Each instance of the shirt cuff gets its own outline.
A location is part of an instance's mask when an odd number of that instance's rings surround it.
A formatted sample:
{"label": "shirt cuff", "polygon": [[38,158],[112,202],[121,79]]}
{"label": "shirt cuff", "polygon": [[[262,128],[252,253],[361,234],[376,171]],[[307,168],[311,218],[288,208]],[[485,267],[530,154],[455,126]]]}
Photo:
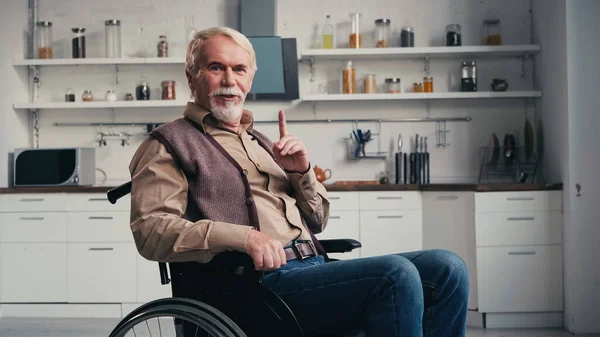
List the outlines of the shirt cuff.
{"label": "shirt cuff", "polygon": [[305,200],[309,200],[318,194],[317,187],[319,183],[316,177],[314,170],[312,169],[312,165],[310,165],[308,170],[309,171],[303,174],[297,173],[290,173],[288,174],[290,181],[295,191],[302,195]]}
{"label": "shirt cuff", "polygon": [[239,225],[223,222],[213,222],[210,230],[208,234],[208,242],[210,250],[216,253],[233,250],[237,251],[246,252],[245,245],[248,236],[253,227],[249,226]]}

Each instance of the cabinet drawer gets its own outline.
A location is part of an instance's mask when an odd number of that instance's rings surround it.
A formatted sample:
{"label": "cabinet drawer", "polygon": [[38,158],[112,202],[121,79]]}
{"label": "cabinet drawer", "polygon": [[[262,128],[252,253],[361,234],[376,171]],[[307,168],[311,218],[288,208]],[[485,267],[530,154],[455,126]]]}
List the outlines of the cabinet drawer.
{"label": "cabinet drawer", "polygon": [[562,203],[562,196],[560,191],[533,191],[529,192],[494,192],[476,193],[475,201],[477,213],[488,212],[513,212],[536,211],[560,211]]}
{"label": "cabinet drawer", "polygon": [[422,249],[422,213],[419,211],[361,211],[360,216],[360,240],[362,244],[361,253],[361,257],[373,256],[413,251]]}
{"label": "cabinet drawer", "polygon": [[391,192],[360,192],[360,204],[361,210],[421,210],[421,197],[419,192],[389,191]]}
{"label": "cabinet drawer", "polygon": [[45,212],[66,211],[66,199],[65,194],[61,193],[48,194],[44,193],[37,194],[8,194],[0,195],[0,212]]}
{"label": "cabinet drawer", "polygon": [[562,218],[561,213],[557,211],[551,212],[523,212],[501,213],[484,213],[476,215],[476,246],[505,246],[528,245],[559,244],[562,242]]}
{"label": "cabinet drawer", "polygon": [[63,212],[41,213],[0,213],[0,242],[67,242],[67,213]]}
{"label": "cabinet drawer", "polygon": [[76,303],[88,302],[107,303],[136,302],[137,295],[136,282],[136,266],[137,252],[134,244],[124,243],[98,243],[94,244],[80,243],[68,243],[68,301]]}
{"label": "cabinet drawer", "polygon": [[359,210],[359,192],[328,192],[328,198],[330,202],[330,210],[352,210],[354,211]]}
{"label": "cabinet drawer", "polygon": [[562,292],[563,288],[562,261],[562,245],[546,245],[542,246],[494,247],[477,247],[478,290],[479,312],[532,312],[563,311],[563,306]]}
{"label": "cabinet drawer", "polygon": [[[324,231],[316,235],[319,240],[330,239],[354,239],[360,242],[359,215],[359,211],[331,211],[327,225]],[[358,258],[360,255],[360,249],[356,249],[351,252],[327,254],[331,257],[338,259],[345,259]]]}
{"label": "cabinet drawer", "polygon": [[71,194],[67,194],[67,209],[70,211],[80,212],[89,211],[129,211],[131,202],[130,195],[127,195],[118,200],[116,204],[112,204],[108,201],[106,193],[73,193]]}
{"label": "cabinet drawer", "polygon": [[68,214],[67,225],[67,237],[69,242],[133,242],[133,237],[129,226],[130,212],[74,212]]}

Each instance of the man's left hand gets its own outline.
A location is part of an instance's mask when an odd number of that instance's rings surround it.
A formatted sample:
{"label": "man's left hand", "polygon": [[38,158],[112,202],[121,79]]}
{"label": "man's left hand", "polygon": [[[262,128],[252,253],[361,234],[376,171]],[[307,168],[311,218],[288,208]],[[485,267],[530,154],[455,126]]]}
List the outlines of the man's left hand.
{"label": "man's left hand", "polygon": [[309,170],[310,162],[308,156],[307,150],[303,142],[291,135],[287,134],[287,126],[283,110],[279,110],[279,126],[280,140],[274,143],[273,151],[276,160],[285,170],[289,172],[305,173]]}

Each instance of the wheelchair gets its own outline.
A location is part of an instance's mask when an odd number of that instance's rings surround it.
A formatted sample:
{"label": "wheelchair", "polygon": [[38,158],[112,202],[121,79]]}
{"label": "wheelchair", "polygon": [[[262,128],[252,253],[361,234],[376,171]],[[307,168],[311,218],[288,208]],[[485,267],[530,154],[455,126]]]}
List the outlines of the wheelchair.
{"label": "wheelchair", "polygon": [[[249,255],[239,252],[225,252],[217,255],[208,263],[186,262],[174,262],[168,263],[158,262],[161,282],[164,286],[170,283],[173,297],[158,299],[144,304],[132,311],[118,323],[109,336],[114,337],[134,336],[165,337],[169,336],[180,337],[304,337],[303,332],[292,311],[279,296],[262,284],[264,273],[255,270],[253,262]],[[350,239],[318,240],[328,253],[345,253],[362,246],[358,241]],[[113,204],[120,198],[131,192],[131,181],[110,190],[107,194],[109,202]],[[326,264],[337,260],[326,257]],[[152,329],[158,329],[158,333],[152,333]]]}

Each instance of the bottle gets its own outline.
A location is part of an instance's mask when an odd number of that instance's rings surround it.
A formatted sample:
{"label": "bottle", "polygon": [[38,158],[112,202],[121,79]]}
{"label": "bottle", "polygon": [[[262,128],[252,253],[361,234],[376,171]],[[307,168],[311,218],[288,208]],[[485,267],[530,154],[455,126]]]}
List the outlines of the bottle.
{"label": "bottle", "polygon": [[355,77],[355,70],[352,65],[352,61],[348,61],[346,67],[343,71],[343,93],[346,94],[353,94],[356,92],[355,85],[356,78]]}
{"label": "bottle", "polygon": [[160,35],[159,37],[159,41],[157,45],[157,57],[168,57],[168,47],[167,36],[165,35]]}
{"label": "bottle", "polygon": [[52,46],[52,22],[46,21],[41,21],[36,23],[37,40],[38,48],[38,59],[53,59]]}
{"label": "bottle", "polygon": [[333,27],[331,23],[331,19],[329,14],[326,17],[326,22],[323,28],[323,49],[332,49],[333,47]]}

